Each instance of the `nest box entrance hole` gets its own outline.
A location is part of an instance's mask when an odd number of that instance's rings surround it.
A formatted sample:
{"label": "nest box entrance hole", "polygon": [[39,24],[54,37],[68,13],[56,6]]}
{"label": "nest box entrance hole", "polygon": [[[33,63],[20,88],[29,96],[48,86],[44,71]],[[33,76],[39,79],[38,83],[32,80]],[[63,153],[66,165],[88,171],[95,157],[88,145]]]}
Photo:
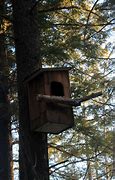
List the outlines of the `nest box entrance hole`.
{"label": "nest box entrance hole", "polygon": [[56,96],[64,96],[64,88],[62,83],[60,82],[52,81],[51,84],[50,88],[51,94],[51,95]]}

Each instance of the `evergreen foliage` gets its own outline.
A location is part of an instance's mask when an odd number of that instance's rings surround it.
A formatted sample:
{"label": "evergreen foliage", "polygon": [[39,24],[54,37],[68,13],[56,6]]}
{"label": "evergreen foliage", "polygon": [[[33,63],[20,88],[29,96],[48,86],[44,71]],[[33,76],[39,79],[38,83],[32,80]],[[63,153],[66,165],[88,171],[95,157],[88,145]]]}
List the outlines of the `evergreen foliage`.
{"label": "evergreen foliage", "polygon": [[[36,24],[40,30],[41,50],[40,56],[43,66],[56,67],[61,66],[68,66],[72,67],[70,75],[72,98],[79,98],[101,90],[103,93],[102,97],[97,98],[84,103],[80,107],[74,108],[75,125],[73,129],[68,130],[58,135],[49,135],[48,152],[49,150],[49,170],[51,179],[69,180],[70,179],[108,179],[112,178],[113,163],[113,130],[114,118],[112,117],[113,105],[112,103],[113,87],[111,87],[111,74],[114,72],[112,67],[113,61],[111,55],[114,49],[114,45],[106,39],[111,36],[114,29],[114,25],[115,21],[114,16],[114,9],[115,3],[111,0],[107,0],[103,2],[90,0],[69,0],[71,1],[63,0],[62,1],[56,0],[51,1],[47,0],[46,1],[34,2],[29,14],[34,13],[34,8],[36,5],[38,9],[39,23],[36,19]],[[6,14],[0,13],[0,24],[1,26],[0,33],[4,27],[5,44],[8,62],[5,73],[9,76],[9,82],[11,113],[11,118],[13,137],[13,143],[18,142],[17,137],[13,134],[18,132],[17,128],[18,114],[17,79],[15,55],[15,50],[12,25],[12,5],[10,1],[6,0],[5,3]],[[14,161],[18,161],[17,157]]]}

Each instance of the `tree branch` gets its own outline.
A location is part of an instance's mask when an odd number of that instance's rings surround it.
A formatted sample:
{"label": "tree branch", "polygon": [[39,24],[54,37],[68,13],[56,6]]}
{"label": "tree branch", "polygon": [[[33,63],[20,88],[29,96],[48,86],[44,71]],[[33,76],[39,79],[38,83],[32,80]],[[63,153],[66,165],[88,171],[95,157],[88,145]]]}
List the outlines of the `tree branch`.
{"label": "tree branch", "polygon": [[86,36],[87,26],[89,22],[90,16],[94,8],[99,0],[96,0],[96,1],[92,7],[89,13],[87,18],[86,27],[84,33],[84,45],[85,43],[86,37],[85,39]]}
{"label": "tree branch", "polygon": [[89,40],[91,38],[96,34],[100,33],[105,27],[106,29],[106,26],[115,24],[115,23],[110,23],[115,20],[115,18],[111,20],[105,24],[103,24],[103,27],[99,30],[93,34],[89,37],[84,40]]}
{"label": "tree branch", "polygon": [[[78,23],[57,23],[49,25],[48,27],[53,26],[69,26],[76,27],[74,26],[83,27],[87,25],[80,22],[76,22]],[[110,25],[114,25],[115,23],[111,23],[111,21],[115,20],[114,19],[109,22],[100,24],[88,24],[87,27],[97,27]],[[45,27],[46,27],[46,26],[45,25]]]}
{"label": "tree branch", "polygon": [[96,93],[92,93],[92,94],[79,99],[63,98],[65,97],[56,96],[52,96],[46,95],[38,94],[36,98],[37,101],[42,101],[42,100],[47,102],[58,103],[64,104],[72,106],[80,106],[82,102],[89,100],[93,98],[95,98],[102,95],[102,92],[98,92]]}
{"label": "tree branch", "polygon": [[89,22],[90,16],[94,8],[99,0],[96,0],[96,1],[92,7],[88,15],[87,20],[86,27],[86,29]]}

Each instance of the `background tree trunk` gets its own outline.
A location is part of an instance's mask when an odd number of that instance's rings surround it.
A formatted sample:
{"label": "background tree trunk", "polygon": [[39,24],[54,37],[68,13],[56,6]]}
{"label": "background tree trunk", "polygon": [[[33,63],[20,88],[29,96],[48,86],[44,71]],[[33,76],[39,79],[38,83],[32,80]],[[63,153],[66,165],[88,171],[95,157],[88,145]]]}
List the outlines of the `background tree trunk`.
{"label": "background tree trunk", "polygon": [[9,103],[7,98],[8,92],[7,80],[8,80],[6,76],[5,77],[6,61],[5,49],[4,42],[4,35],[2,32],[0,35],[0,179],[9,180],[11,179],[11,171],[10,166],[11,158],[10,133],[9,126],[10,128],[10,120],[9,107]]}
{"label": "background tree trunk", "polygon": [[19,125],[20,153],[19,157],[20,173],[20,180],[45,180],[49,179],[48,172],[48,163],[47,140],[47,135],[42,133],[31,132],[29,126],[28,106],[26,89],[23,82],[24,78],[29,74],[35,69],[41,67],[40,56],[40,37],[39,20],[37,12],[37,7],[34,8],[33,12],[29,12],[33,6],[33,2],[35,1],[29,0],[15,0],[17,1],[12,1],[13,6],[14,28],[15,41],[16,49],[17,73],[18,78],[18,82],[19,104]]}
{"label": "background tree trunk", "polygon": [[[1,18],[0,25],[0,63],[0,179],[9,180],[13,180],[13,177],[11,173],[12,167],[11,168],[12,160],[11,146],[10,135],[10,116],[9,111],[8,92],[8,73],[9,73],[7,60],[5,42],[5,35],[4,26],[5,28],[4,20],[5,19]],[[0,1],[0,10],[1,14],[4,14],[5,12],[5,3],[4,1]]]}

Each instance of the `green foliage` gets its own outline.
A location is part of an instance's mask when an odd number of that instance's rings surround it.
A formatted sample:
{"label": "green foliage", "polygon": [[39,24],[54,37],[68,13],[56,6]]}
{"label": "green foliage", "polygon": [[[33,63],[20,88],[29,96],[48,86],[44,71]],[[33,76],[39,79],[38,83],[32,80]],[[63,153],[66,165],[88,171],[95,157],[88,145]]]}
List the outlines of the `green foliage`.
{"label": "green foliage", "polygon": [[[92,173],[90,179],[96,179],[100,177],[106,177],[106,166],[111,170],[112,164],[112,130],[113,119],[111,118],[112,104],[111,100],[112,88],[109,87],[110,83],[110,77],[112,60],[111,60],[109,55],[112,50],[112,44],[106,42],[108,36],[113,28],[113,12],[105,9],[106,5],[112,9],[113,1],[106,1],[106,3],[97,3],[92,10],[95,1],[87,0],[77,0],[69,1],[65,0],[61,1],[57,0],[39,1],[38,11],[39,21],[38,27],[41,31],[41,58],[43,66],[71,66],[70,77],[72,98],[79,98],[101,90],[103,91],[103,96],[87,102],[81,105],[81,107],[74,108],[74,112],[75,126],[71,129],[64,132],[57,136],[49,135],[49,158],[51,179],[83,179],[88,178],[88,173],[91,169]],[[5,27],[5,43],[7,51],[7,56],[8,62],[7,66],[10,86],[12,118],[18,118],[18,114],[16,76],[15,50],[13,38],[12,23],[9,19],[12,19],[12,7],[10,6],[10,2],[6,3],[6,11],[7,21],[4,17],[0,19],[1,27]]]}
{"label": "green foliage", "polygon": [[[109,78],[111,59],[107,57],[109,56],[109,51],[113,46],[103,48],[103,44],[105,43],[108,36],[109,31],[105,25],[110,19],[109,14],[101,11],[102,4],[97,4],[94,8],[92,12],[90,12],[93,2],[88,3],[88,1],[72,1],[72,5],[77,6],[74,8],[65,10],[55,11],[47,13],[49,22],[48,27],[44,26],[45,28],[43,32],[44,43],[47,42],[43,48],[47,46],[46,50],[42,49],[42,57],[45,61],[43,62],[46,64],[55,66],[64,65],[68,65],[74,67],[71,71],[71,83],[72,97],[75,98],[82,97],[94,92],[101,90],[104,92],[103,96],[92,101],[87,102],[81,106],[81,108],[74,109],[75,125],[73,129],[64,132],[58,136],[53,136],[49,137],[49,143],[53,145],[50,150],[49,155],[51,159],[50,163],[54,162],[55,166],[51,168],[51,172],[52,178],[56,177],[60,179],[70,179],[70,174],[73,174],[73,179],[78,177],[78,179],[88,176],[88,171],[93,171],[91,177],[95,179],[101,176],[105,176],[106,172],[105,170],[107,165],[111,171],[112,164],[111,166],[112,158],[112,149],[108,148],[112,145],[111,126],[112,128],[111,114],[111,107],[110,96],[112,95],[107,93],[107,88],[109,84]],[[89,162],[91,167],[87,171],[88,165]],[[67,173],[63,175],[63,169]],[[102,170],[100,174],[100,172],[100,166]],[[61,161],[63,163],[60,165]],[[110,173],[108,176],[112,175]],[[53,152],[50,151],[53,149]],[[108,160],[104,159],[108,158]],[[81,166],[79,162],[82,164]]]}

